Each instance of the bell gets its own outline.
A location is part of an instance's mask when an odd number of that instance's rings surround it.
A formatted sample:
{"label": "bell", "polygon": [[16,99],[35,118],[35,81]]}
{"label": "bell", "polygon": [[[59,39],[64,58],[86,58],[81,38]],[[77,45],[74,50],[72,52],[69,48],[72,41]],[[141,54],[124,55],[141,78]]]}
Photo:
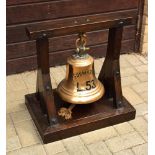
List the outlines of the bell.
{"label": "bell", "polygon": [[103,84],[95,77],[94,64],[94,59],[90,55],[85,52],[89,49],[85,47],[86,45],[86,37],[84,34],[80,34],[78,39],[76,41],[76,46],[77,48],[76,53],[69,57],[67,61],[66,70],[66,78],[62,80],[59,84],[57,88],[57,91],[59,95],[62,99],[63,100],[69,103],[76,104],[88,104],[94,102],[98,100],[103,96],[105,91],[104,88]]}

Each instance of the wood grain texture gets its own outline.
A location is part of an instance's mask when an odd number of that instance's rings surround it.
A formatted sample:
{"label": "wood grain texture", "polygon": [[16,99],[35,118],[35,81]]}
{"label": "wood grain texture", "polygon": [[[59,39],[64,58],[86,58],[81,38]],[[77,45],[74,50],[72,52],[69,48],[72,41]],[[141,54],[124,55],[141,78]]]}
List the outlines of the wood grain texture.
{"label": "wood grain texture", "polygon": [[[36,48],[35,41],[25,41],[27,42],[23,42],[10,44],[7,45],[7,54],[6,56],[7,60],[12,59],[29,56],[36,54]],[[49,40],[50,46],[49,45],[50,52],[62,51],[65,50],[74,49],[75,47],[75,41],[77,37],[77,33],[76,35],[65,36],[61,37],[52,38]],[[87,33],[88,39],[88,46],[96,45],[99,44],[106,43],[108,39],[108,30],[100,30],[102,31],[98,31]],[[123,40],[134,39],[135,31],[135,25],[124,27]]]}
{"label": "wood grain texture", "polygon": [[[30,94],[25,97],[26,101],[26,105],[37,128],[41,136],[44,143],[47,143],[62,139],[81,134],[88,132],[105,127],[111,126],[120,123],[131,120],[135,118],[135,114],[136,112],[133,106],[123,97],[123,107],[118,109],[113,108],[112,101],[107,99],[101,99],[94,103],[86,105],[78,105],[74,108],[73,113],[73,117],[71,120],[67,121],[61,118],[57,118],[59,119],[59,123],[54,126],[50,127],[46,115],[43,114],[41,110],[35,94]],[[54,92],[54,97],[57,108],[57,110],[63,105],[63,101],[60,100],[57,96],[56,92]]]}
{"label": "wood grain texture", "polygon": [[88,18],[90,23],[91,22],[95,22],[111,20],[118,18],[134,17],[137,18],[137,9],[134,9],[132,10],[119,11],[114,12],[104,13],[92,15],[75,17],[68,18],[62,19],[53,20],[37,22],[23,24],[13,25],[7,26],[6,36],[7,40],[6,38],[7,43],[13,43],[27,41],[29,40],[26,33],[25,32],[25,28],[28,27],[34,28],[37,30],[44,29],[48,29],[53,28],[51,29],[63,27],[72,26],[79,24],[85,24],[88,22],[87,20]]}
{"label": "wood grain texture", "polygon": [[[7,66],[7,74],[12,74],[19,73],[25,71],[32,70],[37,68],[37,62],[36,64],[37,58],[36,60],[36,55],[34,55],[32,56],[19,58],[15,59],[7,60],[6,64]],[[67,50],[63,51],[55,52],[50,53],[50,66],[64,65],[66,63],[67,57],[69,57],[72,53],[73,55],[74,50],[72,48],[71,50]],[[90,51],[89,54],[97,58],[102,57],[104,57],[106,53],[107,46],[106,42],[105,44],[98,45],[90,47]],[[129,53],[133,51],[134,49],[134,39],[129,39],[131,40],[127,40],[123,41],[122,48],[122,53]],[[60,56],[61,54],[61,58]]]}
{"label": "wood grain texture", "polygon": [[105,88],[105,94],[107,98],[113,98],[113,103],[115,108],[119,108],[122,107],[122,89],[121,85],[120,66],[119,61],[121,49],[121,45],[123,30],[123,26],[119,26],[121,27],[115,27],[109,28],[109,33],[108,40],[107,51],[106,55],[105,60],[102,67],[98,78],[101,81]]}
{"label": "wood grain texture", "polygon": [[[48,2],[48,1],[54,1],[54,0],[6,0],[6,4],[7,6],[12,6],[12,5],[23,5],[23,4],[28,4],[28,3],[37,3],[37,2]],[[56,0],[55,0],[56,1]]]}
{"label": "wood grain texture", "polygon": [[141,34],[142,28],[143,18],[144,8],[145,0],[139,0],[138,16],[137,24],[135,42],[135,52],[139,52],[141,42],[142,32]]}
{"label": "wood grain texture", "polygon": [[103,20],[96,22],[93,21],[85,23],[86,24],[82,24],[72,25],[74,26],[69,25],[61,27],[45,29],[37,29],[34,27],[28,27],[26,28],[26,32],[29,38],[29,39],[33,40],[33,39],[37,40],[35,39],[42,37],[43,34],[47,36],[48,38],[53,37],[58,37],[67,35],[71,35],[81,33],[87,33],[96,30],[106,29],[110,27],[115,27],[121,25],[125,26],[128,25],[136,24],[137,19],[132,17],[122,18],[118,18],[117,16],[117,18],[110,20],[106,20],[108,21]]}
{"label": "wood grain texture", "polygon": [[48,115],[48,121],[50,125],[53,125],[53,123],[56,123],[57,117],[56,107],[54,102],[54,98],[52,90],[51,78],[50,77],[49,60],[49,42],[47,36],[43,36],[45,37],[39,38],[36,40],[37,56],[37,81],[36,85],[37,97],[41,102],[40,103],[41,108],[43,111],[43,113]]}
{"label": "wood grain texture", "polygon": [[[36,59],[35,61],[36,50],[34,40],[30,41],[29,40],[25,32],[25,27],[34,27],[37,29],[41,29],[58,28],[69,25],[72,26],[79,24],[85,24],[89,22],[95,22],[103,20],[110,20],[116,18],[121,18],[132,17],[137,18],[139,6],[139,0],[129,0],[131,1],[123,0],[115,0],[115,4],[113,0],[99,0],[95,1],[91,0],[87,0],[84,2],[81,0],[18,0],[6,0],[7,8],[7,28],[6,35],[7,49],[6,53],[7,57],[7,74],[12,74],[34,69],[36,68]],[[67,55],[71,54],[74,48],[74,41],[77,35],[69,35],[71,36],[66,36],[54,38],[50,39],[50,52],[55,56],[55,61],[49,65],[56,66],[54,65],[64,64]],[[88,34],[89,38],[88,45],[93,47],[97,51],[93,55],[98,58],[105,55],[108,32],[107,30],[101,31],[91,32]],[[123,47],[127,47],[123,52],[130,52],[132,49],[134,52],[134,42],[136,34],[136,29],[137,25],[135,24],[130,27],[126,27],[123,34],[123,42],[129,42],[127,43],[123,43]],[[63,60],[60,61],[59,54],[64,54]],[[104,50],[98,50],[101,45],[104,45]],[[64,53],[67,51],[67,54]],[[57,53],[53,53],[54,52],[59,52]],[[99,55],[97,56],[96,53]]]}
{"label": "wood grain texture", "polygon": [[63,0],[59,1],[52,1],[45,3],[37,3],[21,5],[17,7],[15,6],[8,6],[7,9],[7,24],[13,24],[29,22],[36,21],[46,20],[62,18],[77,16],[83,15],[94,14],[105,12],[116,11],[121,10],[138,8],[138,0],[115,0],[115,4],[112,0],[98,0],[94,2],[94,0],[86,0],[84,3],[83,0]]}

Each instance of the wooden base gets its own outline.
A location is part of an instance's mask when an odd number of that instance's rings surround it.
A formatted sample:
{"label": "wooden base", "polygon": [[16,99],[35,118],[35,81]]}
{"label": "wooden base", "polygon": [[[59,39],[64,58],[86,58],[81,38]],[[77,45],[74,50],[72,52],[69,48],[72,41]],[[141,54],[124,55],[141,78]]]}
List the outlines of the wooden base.
{"label": "wooden base", "polygon": [[[26,102],[27,107],[31,115],[34,122],[37,127],[42,138],[44,143],[47,143],[59,140],[73,136],[80,134],[98,129],[131,120],[135,118],[135,114],[136,112],[135,110],[125,98],[123,96],[123,103],[122,107],[117,109],[113,107],[113,102],[112,100],[103,98],[94,103],[87,105],[76,105],[74,109],[73,110],[73,118],[70,120],[66,120],[58,116],[58,122],[56,125],[52,126],[49,125],[47,115],[45,114],[41,111],[40,104],[36,97],[36,94],[30,94],[25,96]],[[57,112],[61,106],[68,106],[68,104],[61,100],[58,96],[56,92],[54,90],[54,98],[57,108],[56,106]]]}

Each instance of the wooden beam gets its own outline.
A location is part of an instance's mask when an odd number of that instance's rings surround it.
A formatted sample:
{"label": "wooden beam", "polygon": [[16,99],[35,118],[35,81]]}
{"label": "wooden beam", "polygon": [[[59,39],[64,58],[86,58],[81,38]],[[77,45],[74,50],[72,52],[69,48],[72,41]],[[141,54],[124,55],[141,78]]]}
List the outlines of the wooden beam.
{"label": "wooden beam", "polygon": [[37,29],[33,27],[27,27],[26,30],[27,34],[29,37],[29,39],[36,39],[40,37],[42,37],[42,35],[46,35],[48,38],[51,37],[56,37],[60,36],[69,35],[81,32],[86,32],[98,30],[105,29],[111,27],[119,27],[121,25],[123,26],[133,24],[136,22],[136,21],[137,20],[132,17],[127,17],[129,18],[124,18],[120,19],[110,20],[98,22],[89,23],[85,24],[71,26],[63,27],[52,29],[45,29],[47,30],[41,29]]}

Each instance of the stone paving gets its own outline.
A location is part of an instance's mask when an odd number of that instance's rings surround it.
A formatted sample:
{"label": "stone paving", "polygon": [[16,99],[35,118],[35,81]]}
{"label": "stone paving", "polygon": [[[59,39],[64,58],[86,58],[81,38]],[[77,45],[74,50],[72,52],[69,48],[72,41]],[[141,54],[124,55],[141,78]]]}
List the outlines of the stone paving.
{"label": "stone paving", "polygon": [[[147,89],[147,59],[142,56],[134,54],[127,55],[121,55],[120,61],[122,81],[123,94],[137,110],[136,119],[131,121],[109,127],[98,130],[80,135],[44,145],[33,122],[31,117],[24,103],[24,94],[35,92],[36,76],[36,71],[27,72],[15,75],[7,76],[7,143],[7,155],[91,155],[147,155],[147,126],[148,122]],[[50,68],[50,71],[53,76],[51,80],[52,80],[53,87],[56,87],[58,83],[62,80],[65,75],[65,66],[58,66],[60,67]],[[96,76],[98,76],[102,64],[104,60],[103,58],[95,60],[95,66]]]}

